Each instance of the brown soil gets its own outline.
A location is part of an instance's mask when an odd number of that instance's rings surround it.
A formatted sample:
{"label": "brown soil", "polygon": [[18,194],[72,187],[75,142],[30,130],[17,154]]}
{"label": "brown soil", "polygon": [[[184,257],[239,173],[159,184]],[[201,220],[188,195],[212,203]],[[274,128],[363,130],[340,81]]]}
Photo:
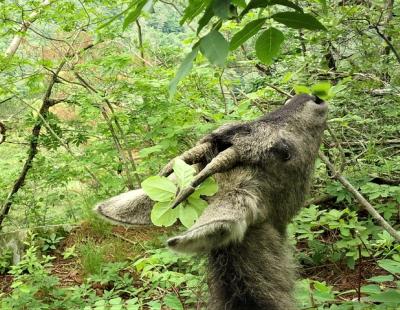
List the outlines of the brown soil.
{"label": "brown soil", "polygon": [[57,253],[55,258],[52,262],[53,265],[51,269],[51,274],[58,277],[60,281],[60,287],[69,287],[82,284],[83,282],[83,278],[81,268],[79,262],[77,258],[64,259],[61,254]]}
{"label": "brown soil", "polygon": [[0,293],[7,293],[11,292],[11,286],[13,278],[11,275],[0,275]]}
{"label": "brown soil", "polygon": [[[302,277],[307,278],[321,282],[324,282],[328,285],[333,286],[333,291],[349,292],[345,294],[341,294],[341,298],[348,300],[354,300],[358,298],[358,294],[359,288],[369,283],[367,280],[371,277],[388,274],[378,266],[375,259],[364,259],[360,265],[356,265],[354,269],[350,269],[346,264],[335,264],[333,263],[314,267],[302,268],[301,273]],[[395,288],[397,284],[390,282],[383,284],[387,287],[391,287]],[[363,294],[359,295],[363,297]]]}

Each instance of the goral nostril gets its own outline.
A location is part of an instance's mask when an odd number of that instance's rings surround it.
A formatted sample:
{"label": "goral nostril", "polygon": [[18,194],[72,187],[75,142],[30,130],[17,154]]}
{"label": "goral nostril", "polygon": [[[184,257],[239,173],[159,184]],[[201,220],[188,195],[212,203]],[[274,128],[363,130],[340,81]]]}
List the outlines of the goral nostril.
{"label": "goral nostril", "polygon": [[177,245],[178,243],[178,238],[172,238],[168,240],[167,241],[167,245],[171,247],[173,247]]}
{"label": "goral nostril", "polygon": [[321,97],[315,96],[315,100],[313,101],[317,104],[320,104],[324,102],[325,101],[320,98]]}

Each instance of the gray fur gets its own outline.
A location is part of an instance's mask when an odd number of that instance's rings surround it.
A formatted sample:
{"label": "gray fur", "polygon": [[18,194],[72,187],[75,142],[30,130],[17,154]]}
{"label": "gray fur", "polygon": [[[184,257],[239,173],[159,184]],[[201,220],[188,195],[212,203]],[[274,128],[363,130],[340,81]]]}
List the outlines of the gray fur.
{"label": "gray fur", "polygon": [[[174,250],[187,253],[206,253],[209,261],[209,282],[210,294],[209,309],[220,310],[295,309],[292,293],[295,280],[295,270],[286,236],[287,225],[303,205],[326,121],[327,106],[314,97],[306,95],[298,95],[287,102],[285,106],[252,122],[224,125],[201,140],[199,145],[207,145],[202,156],[197,152],[192,156],[190,150],[185,153],[185,159],[192,164],[199,163],[200,170],[205,168],[211,161],[229,148],[237,159],[233,166],[229,158],[221,158],[219,167],[212,169],[219,172],[214,175],[220,188],[217,194],[209,199],[209,205],[193,226],[186,232],[168,240],[169,247]],[[139,206],[143,204],[142,212],[148,216],[150,202],[141,196],[140,201],[132,202],[131,195],[124,206],[119,199],[117,207],[112,200],[106,201],[107,208],[96,209],[101,213],[108,209],[114,209],[106,215],[118,221],[134,223],[139,215]],[[137,213],[131,214],[130,208]]]}
{"label": "gray fur", "polygon": [[141,188],[140,189],[127,192],[111,198],[97,205],[94,209],[94,211],[101,215],[105,219],[115,224],[132,225],[151,225],[150,214],[151,210],[154,203]]}

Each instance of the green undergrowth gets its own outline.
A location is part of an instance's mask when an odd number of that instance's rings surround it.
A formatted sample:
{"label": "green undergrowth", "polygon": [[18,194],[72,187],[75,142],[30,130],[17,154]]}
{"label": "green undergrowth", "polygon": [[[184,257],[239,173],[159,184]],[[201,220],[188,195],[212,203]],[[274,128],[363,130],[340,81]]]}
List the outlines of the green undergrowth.
{"label": "green undergrowth", "polygon": [[[57,250],[43,250],[43,237],[32,233],[26,243],[27,250],[24,258],[14,267],[9,263],[9,252],[2,252],[0,264],[2,273],[12,274],[13,280],[9,292],[0,293],[0,309],[190,309],[202,306],[207,297],[204,275],[204,261],[197,258],[177,255],[163,248],[165,236],[157,237],[160,232],[149,231],[145,233],[130,231],[122,229],[100,233],[89,223],[85,223],[57,244]],[[72,286],[69,281],[71,274],[75,275],[76,281]],[[67,277],[63,277],[62,273],[68,273]]]}
{"label": "green undergrowth", "polygon": [[[164,247],[165,239],[177,228],[129,229],[111,226],[103,222],[104,230],[99,230],[99,220],[84,223],[66,235],[50,235],[30,234],[26,244],[26,254],[15,267],[10,262],[10,251],[1,251],[0,260],[1,273],[12,275],[13,279],[10,287],[0,295],[0,309],[204,309],[208,297],[205,275],[205,260],[199,257],[177,255]],[[397,309],[400,305],[400,248],[389,235],[376,227],[368,220],[358,219],[353,211],[346,208],[339,210],[330,210],[316,205],[312,205],[303,209],[290,228],[293,242],[297,246],[296,257],[301,263],[302,279],[297,282],[296,295],[300,309]],[[340,278],[351,277],[355,277],[350,285],[340,287],[337,283]],[[75,282],[70,283],[71,275],[75,275]],[[334,279],[330,274],[327,270],[333,271]]]}

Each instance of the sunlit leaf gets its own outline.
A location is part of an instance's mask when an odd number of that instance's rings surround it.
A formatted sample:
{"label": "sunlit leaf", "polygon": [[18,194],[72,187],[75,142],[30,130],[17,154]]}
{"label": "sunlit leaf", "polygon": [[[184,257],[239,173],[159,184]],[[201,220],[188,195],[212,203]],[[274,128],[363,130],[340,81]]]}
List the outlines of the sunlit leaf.
{"label": "sunlit leaf", "polygon": [[187,204],[191,207],[196,211],[198,216],[199,216],[203,213],[204,209],[208,206],[207,202],[199,197],[193,196],[192,194],[187,200]]}
{"label": "sunlit leaf", "polygon": [[330,94],[331,84],[328,82],[319,82],[321,83],[314,84],[311,88],[311,93],[323,99],[328,99],[330,98]]}
{"label": "sunlit leaf", "polygon": [[193,179],[193,177],[196,171],[192,166],[187,164],[182,160],[178,158],[174,161],[173,169],[178,181],[178,184],[181,189],[187,187]]}
{"label": "sunlit leaf", "polygon": [[179,207],[172,209],[171,206],[170,208],[171,204],[168,200],[168,202],[159,202],[154,205],[152,209],[150,217],[153,224],[157,226],[163,226],[167,227],[173,225],[178,217],[178,208],[181,206],[177,206]]}
{"label": "sunlit leaf", "polygon": [[214,178],[210,177],[203,182],[202,182],[196,190],[196,194],[199,195],[211,196],[215,194],[218,190],[218,185]]}
{"label": "sunlit leaf", "polygon": [[311,91],[307,86],[303,85],[296,85],[292,88],[294,88],[296,94],[311,94]]}
{"label": "sunlit leaf", "polygon": [[162,202],[171,201],[175,195],[177,188],[173,182],[165,177],[159,176],[151,176],[145,180],[141,183],[141,187],[152,200]]}
{"label": "sunlit leaf", "polygon": [[179,215],[178,214],[179,219],[184,226],[188,228],[192,226],[198,217],[198,213],[197,212],[194,208],[189,205],[184,207],[182,204],[175,209],[178,209]]}

